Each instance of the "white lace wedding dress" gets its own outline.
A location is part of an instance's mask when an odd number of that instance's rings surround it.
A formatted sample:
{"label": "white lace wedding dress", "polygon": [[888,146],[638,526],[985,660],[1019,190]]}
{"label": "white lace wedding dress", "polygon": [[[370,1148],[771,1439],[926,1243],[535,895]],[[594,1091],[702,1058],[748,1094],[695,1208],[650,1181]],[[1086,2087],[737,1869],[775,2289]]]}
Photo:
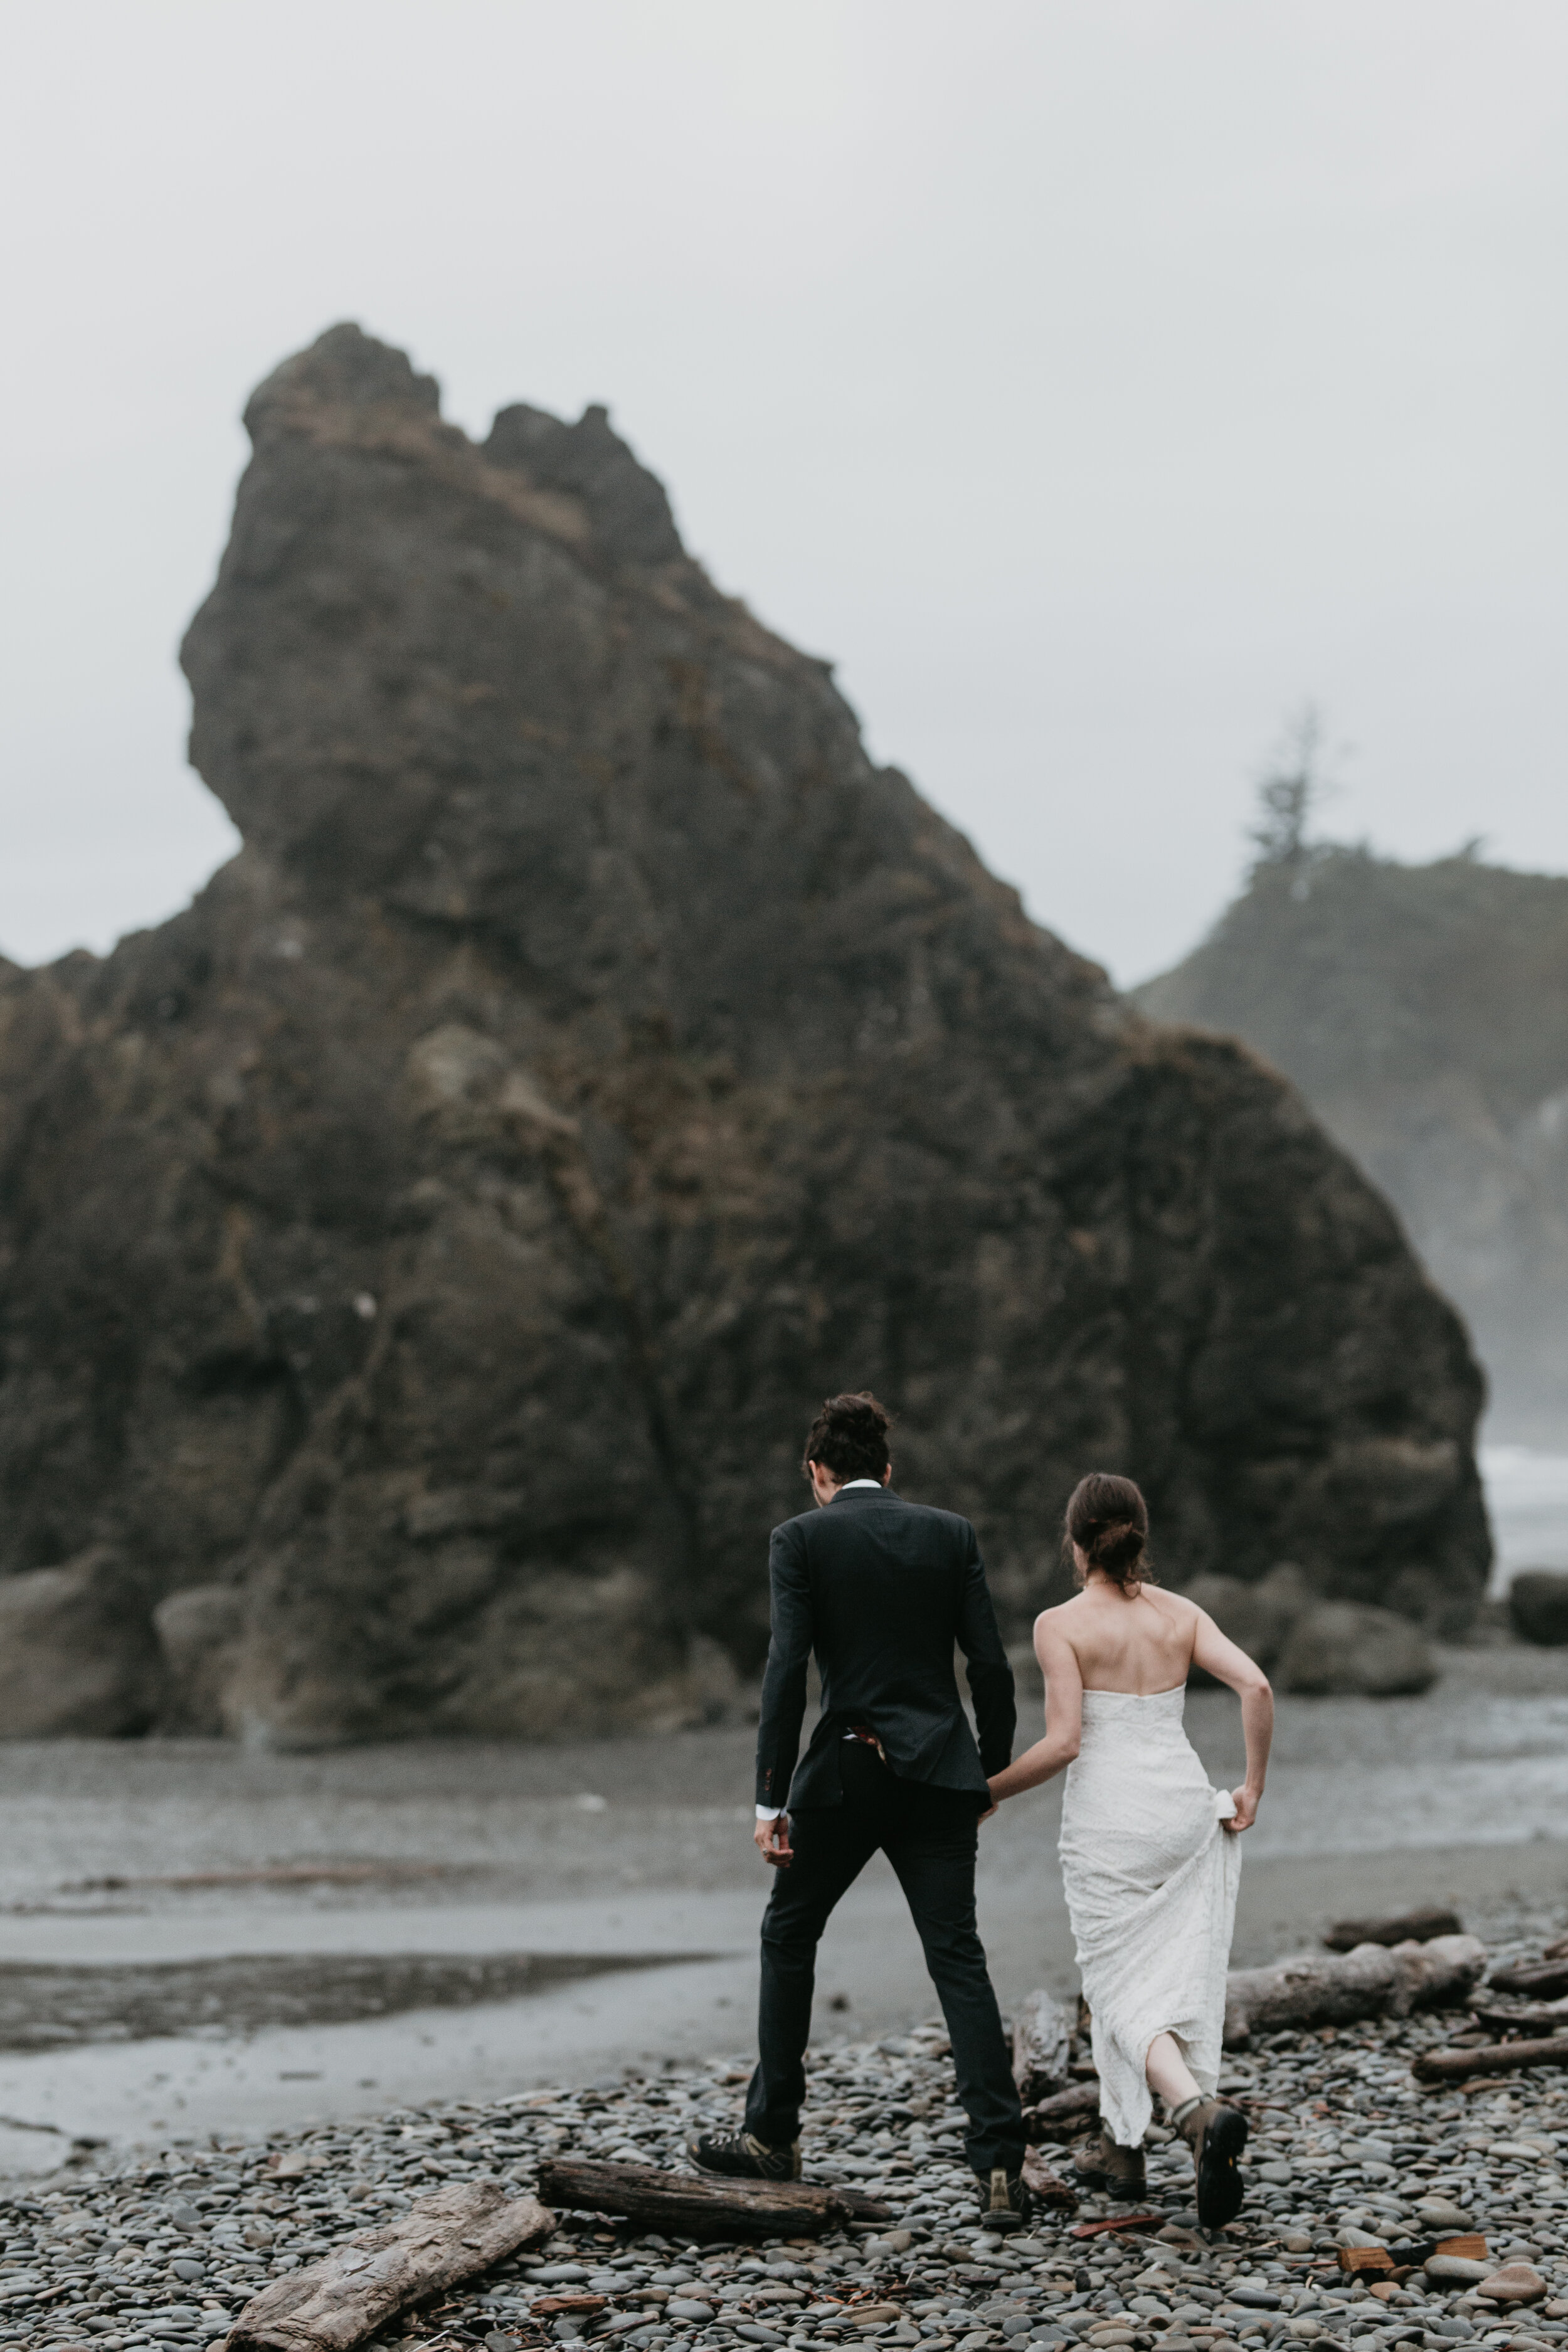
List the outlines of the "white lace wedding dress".
{"label": "white lace wedding dress", "polygon": [[1149,2044],[1162,2032],[1171,2032],[1205,2095],[1215,2091],[1220,2062],[1226,1976],[1240,1868],[1239,1841],[1219,1825],[1236,1811],[1230,1794],[1212,1788],[1183,1727],[1184,1686],[1148,1696],[1085,1691],[1080,1751],[1067,1771],[1059,1847],[1066,1894],[1100,2075],[1102,2122],[1117,2145],[1138,2147],[1153,2111],[1144,2069]]}

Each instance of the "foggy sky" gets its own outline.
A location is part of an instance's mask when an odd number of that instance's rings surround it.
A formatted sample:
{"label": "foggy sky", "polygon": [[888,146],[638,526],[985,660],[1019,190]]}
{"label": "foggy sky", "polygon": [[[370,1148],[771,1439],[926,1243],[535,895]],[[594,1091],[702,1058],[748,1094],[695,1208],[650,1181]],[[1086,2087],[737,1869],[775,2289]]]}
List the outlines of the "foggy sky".
{"label": "foggy sky", "polygon": [[1253,773],[1289,710],[1313,697],[1345,751],[1331,829],[1421,857],[1479,833],[1507,863],[1568,870],[1563,703],[1568,20],[1558,0],[136,0],[11,14],[0,132],[6,369],[0,388],[6,558],[0,579],[0,950],[29,962],[163,918],[233,846],[227,822],[183,761],[187,707],[174,647],[212,577],[246,446],[237,417],[252,383],[330,322],[353,317],[441,378],[447,414],[475,433],[519,397],[570,416],[598,399],[669,488],[689,545],[771,625],[834,660],[878,756],[903,765],[1047,923],[1130,982],[1170,962],[1208,925],[1238,878]]}

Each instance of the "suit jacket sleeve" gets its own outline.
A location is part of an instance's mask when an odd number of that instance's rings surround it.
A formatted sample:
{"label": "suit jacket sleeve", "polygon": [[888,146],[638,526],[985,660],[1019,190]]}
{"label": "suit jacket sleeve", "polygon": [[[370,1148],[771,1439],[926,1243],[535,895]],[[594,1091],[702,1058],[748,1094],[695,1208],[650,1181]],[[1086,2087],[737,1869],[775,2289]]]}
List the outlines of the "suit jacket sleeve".
{"label": "suit jacket sleeve", "polygon": [[972,1528],[957,1639],[965,1657],[968,1680],[973,1702],[982,1767],[988,1778],[1002,1770],[1011,1759],[1016,1717],[1014,1676],[998,1628],[975,1536]]}
{"label": "suit jacket sleeve", "polygon": [[763,1680],[757,1748],[756,1802],[784,1808],[797,1757],[806,1699],[807,1664],[813,1647],[815,1629],[810,1583],[798,1539],[787,1524],[773,1530],[770,1547],[771,1641]]}

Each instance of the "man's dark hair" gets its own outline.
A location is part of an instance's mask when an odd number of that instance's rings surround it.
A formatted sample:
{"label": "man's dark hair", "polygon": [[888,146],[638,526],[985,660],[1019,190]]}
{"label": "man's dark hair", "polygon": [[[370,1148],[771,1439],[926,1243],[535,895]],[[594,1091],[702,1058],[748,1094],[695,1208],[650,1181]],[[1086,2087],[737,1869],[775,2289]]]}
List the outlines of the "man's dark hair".
{"label": "man's dark hair", "polygon": [[803,1473],[809,1478],[811,1463],[815,1461],[842,1483],[862,1477],[880,1480],[889,1460],[887,1438],[893,1419],[869,1391],[842,1393],[826,1400],[814,1421],[805,1444]]}

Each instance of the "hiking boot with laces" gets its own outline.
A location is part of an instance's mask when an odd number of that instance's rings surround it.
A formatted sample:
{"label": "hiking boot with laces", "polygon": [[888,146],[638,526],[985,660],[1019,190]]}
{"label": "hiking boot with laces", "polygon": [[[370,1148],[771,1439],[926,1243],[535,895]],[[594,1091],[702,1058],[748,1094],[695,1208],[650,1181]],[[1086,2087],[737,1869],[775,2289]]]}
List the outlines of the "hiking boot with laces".
{"label": "hiking boot with laces", "polygon": [[1124,2147],[1114,2142],[1103,2128],[1077,2144],[1073,2150],[1072,2168],[1075,2179],[1088,2186],[1102,2189],[1114,2198],[1124,2200],[1141,2200],[1146,2194],[1144,2154],[1142,2147]]}
{"label": "hiking boot with laces", "polygon": [[986,2229],[1005,2232],[1026,2226],[1043,2210],[1021,2172],[1012,2173],[998,2166],[988,2173],[981,2172],[975,2174],[980,2217]]}
{"label": "hiking boot with laces", "polygon": [[1171,2126],[1193,2147],[1199,2226],[1209,2229],[1221,2227],[1234,2219],[1242,2205],[1245,2189],[1237,2163],[1248,2135],[1248,2123],[1240,2110],[1226,2101],[1198,2096],[1188,2100],[1171,2112]]}
{"label": "hiking boot with laces", "polygon": [[728,2134],[701,2134],[689,2141],[689,2153],[700,2169],[731,2177],[775,2181],[799,2179],[802,2172],[799,2140],[782,2146],[771,2146],[749,2132],[743,2130]]}

